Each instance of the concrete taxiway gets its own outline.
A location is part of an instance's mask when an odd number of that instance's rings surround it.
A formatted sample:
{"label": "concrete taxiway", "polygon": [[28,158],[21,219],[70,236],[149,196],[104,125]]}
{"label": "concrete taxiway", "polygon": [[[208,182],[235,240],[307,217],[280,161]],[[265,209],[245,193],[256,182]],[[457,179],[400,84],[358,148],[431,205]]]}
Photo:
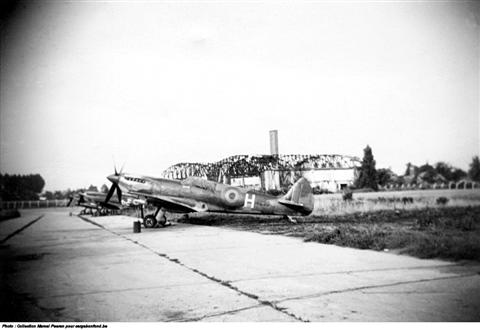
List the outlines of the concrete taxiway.
{"label": "concrete taxiway", "polygon": [[353,249],[315,243],[307,243],[295,238],[238,231],[222,228],[181,224],[161,229],[142,230],[141,234],[132,232],[132,219],[122,216],[83,218],[69,215],[70,209],[23,210],[21,218],[0,222],[0,247],[2,283],[1,321],[326,321],[480,321],[480,266],[474,263],[462,264],[437,260],[426,260],[380,252]]}

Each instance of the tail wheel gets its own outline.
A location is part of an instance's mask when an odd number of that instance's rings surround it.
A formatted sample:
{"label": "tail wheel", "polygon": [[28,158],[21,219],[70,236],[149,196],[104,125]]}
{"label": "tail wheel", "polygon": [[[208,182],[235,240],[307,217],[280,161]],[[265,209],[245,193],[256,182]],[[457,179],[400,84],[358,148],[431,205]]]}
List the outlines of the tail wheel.
{"label": "tail wheel", "polygon": [[145,228],[153,228],[157,225],[157,221],[153,215],[147,215],[144,219],[143,223]]}

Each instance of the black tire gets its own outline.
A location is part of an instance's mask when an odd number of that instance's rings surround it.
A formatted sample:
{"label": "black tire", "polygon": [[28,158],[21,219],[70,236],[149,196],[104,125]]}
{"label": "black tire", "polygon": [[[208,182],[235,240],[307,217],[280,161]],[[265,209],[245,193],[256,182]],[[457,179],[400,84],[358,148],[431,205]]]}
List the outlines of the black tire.
{"label": "black tire", "polygon": [[144,219],[143,223],[145,228],[152,228],[156,227],[157,223],[157,221],[154,216],[155,215],[147,215]]}

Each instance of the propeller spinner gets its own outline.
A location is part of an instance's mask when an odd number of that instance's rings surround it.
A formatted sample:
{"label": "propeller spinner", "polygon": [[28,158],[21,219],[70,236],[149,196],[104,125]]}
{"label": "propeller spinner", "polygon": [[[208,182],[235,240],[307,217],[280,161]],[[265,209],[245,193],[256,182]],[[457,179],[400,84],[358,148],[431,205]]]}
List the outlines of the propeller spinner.
{"label": "propeller spinner", "polygon": [[123,165],[119,174],[117,171],[115,166],[114,168],[115,174],[110,175],[106,178],[113,183],[106,197],[105,202],[106,203],[108,203],[115,191],[116,189],[118,200],[121,204],[122,198],[122,192],[118,184],[123,168]]}

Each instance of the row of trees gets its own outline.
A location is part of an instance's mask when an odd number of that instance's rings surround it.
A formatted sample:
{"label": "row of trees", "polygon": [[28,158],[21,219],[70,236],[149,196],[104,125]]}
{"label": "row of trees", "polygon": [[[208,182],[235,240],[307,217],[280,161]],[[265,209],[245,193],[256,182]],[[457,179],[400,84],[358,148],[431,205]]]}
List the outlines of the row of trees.
{"label": "row of trees", "polygon": [[0,172],[0,200],[37,200],[39,195],[42,191],[45,185],[45,181],[40,174],[17,175],[1,174]]}
{"label": "row of trees", "polygon": [[[87,190],[92,191],[100,191],[95,185],[91,185],[87,188],[76,189],[74,190],[69,189],[61,191],[60,190],[54,191],[48,191],[42,192],[45,185],[45,181],[40,174],[17,175],[3,174],[0,173],[0,200],[10,201],[25,200],[37,200],[41,198],[44,198],[48,200],[63,199],[67,199],[76,193],[83,192]],[[104,184],[100,189],[101,192],[108,193],[108,187]]]}
{"label": "row of trees", "polygon": [[359,172],[354,184],[355,188],[367,188],[377,190],[379,185],[384,186],[390,184],[419,184],[426,183],[430,184],[439,183],[457,182],[463,179],[468,179],[476,182],[480,182],[480,160],[478,156],[473,157],[472,162],[469,168],[468,173],[461,169],[453,167],[445,162],[438,162],[434,165],[426,164],[419,166],[408,163],[404,175],[396,175],[391,169],[380,168],[376,170],[376,163],[371,149],[368,145],[364,150],[364,155]]}

